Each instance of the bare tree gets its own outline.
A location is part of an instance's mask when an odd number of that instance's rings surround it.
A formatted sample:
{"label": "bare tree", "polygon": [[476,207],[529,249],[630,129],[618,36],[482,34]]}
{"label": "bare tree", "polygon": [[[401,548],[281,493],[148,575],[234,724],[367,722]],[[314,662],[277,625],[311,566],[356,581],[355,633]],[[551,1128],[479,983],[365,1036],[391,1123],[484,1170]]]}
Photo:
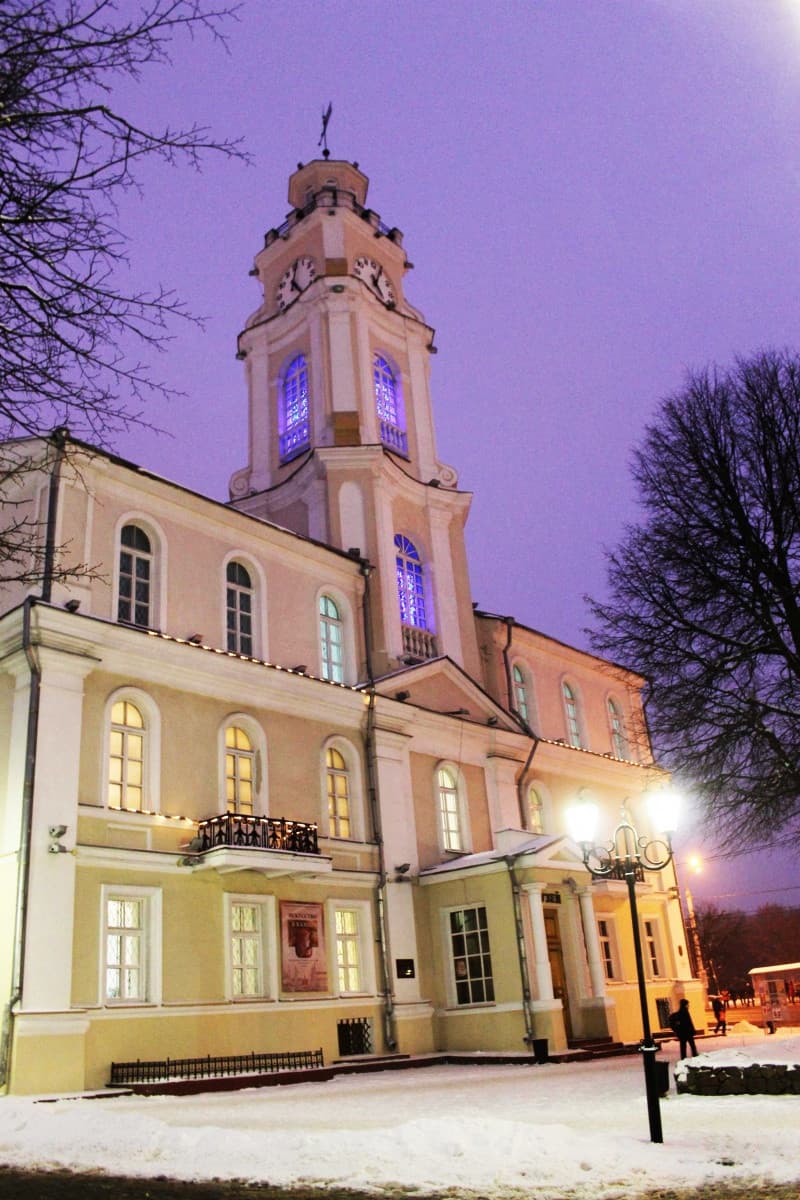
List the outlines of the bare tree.
{"label": "bare tree", "polygon": [[790,354],[769,351],[738,362],[728,371],[713,370],[689,375],[683,392],[666,400],[634,456],[633,472],[645,516],[639,525],[629,526],[619,548],[609,556],[609,601],[589,601],[598,625],[591,635],[596,648],[647,677],[648,714],[655,743],[664,761],[694,790],[722,837],[740,836],[743,821],[749,838],[800,840],[800,412],[800,361]]}
{"label": "bare tree", "polygon": [[[137,184],[136,171],[143,159],[197,165],[206,150],[243,157],[236,143],[215,140],[205,127],[144,129],[113,106],[113,87],[120,77],[137,79],[148,65],[168,63],[170,46],[176,34],[205,32],[222,41],[221,27],[233,8],[197,0],[143,0],[135,5],[111,0],[5,0],[0,6],[0,439],[38,436],[59,425],[102,445],[114,431],[143,419],[145,400],[167,391],[150,372],[150,351],[162,348],[172,318],[189,315],[173,292],[158,288],[150,293],[126,290],[118,267],[125,261],[126,241],[116,219],[115,196]],[[35,533],[28,516],[19,518],[0,542],[0,577],[23,578],[27,569],[19,552]],[[18,452],[0,463],[0,481],[18,480],[21,466]]]}

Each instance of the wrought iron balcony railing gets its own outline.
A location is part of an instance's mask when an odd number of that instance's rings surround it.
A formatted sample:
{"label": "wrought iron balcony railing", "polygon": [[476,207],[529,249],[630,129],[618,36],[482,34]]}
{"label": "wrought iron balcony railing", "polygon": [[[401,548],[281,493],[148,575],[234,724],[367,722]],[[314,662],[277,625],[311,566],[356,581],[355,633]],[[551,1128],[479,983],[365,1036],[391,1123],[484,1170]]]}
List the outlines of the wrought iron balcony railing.
{"label": "wrought iron balcony railing", "polygon": [[274,851],[288,851],[307,854],[319,854],[318,837],[318,828],[316,824],[286,819],[233,813],[224,813],[202,820],[198,823],[199,853],[219,847],[246,848]]}

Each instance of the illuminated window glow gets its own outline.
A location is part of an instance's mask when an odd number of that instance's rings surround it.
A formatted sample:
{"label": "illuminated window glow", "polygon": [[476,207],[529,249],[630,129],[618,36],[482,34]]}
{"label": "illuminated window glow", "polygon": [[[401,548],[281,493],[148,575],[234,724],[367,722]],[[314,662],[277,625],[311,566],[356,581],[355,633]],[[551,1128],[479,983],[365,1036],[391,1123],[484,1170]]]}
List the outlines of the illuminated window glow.
{"label": "illuminated window glow", "polygon": [[407,454],[408,450],[407,435],[405,430],[397,379],[392,367],[384,357],[376,354],[373,360],[373,378],[376,409],[379,421],[381,442],[391,449]]}
{"label": "illuminated window glow", "polygon": [[143,715],[137,706],[128,700],[121,700],[114,703],[111,710],[111,723],[109,737],[108,782],[107,804],[112,808],[140,811],[144,809],[144,765],[146,731]]}
{"label": "illuminated window glow", "polygon": [[426,609],[424,570],[418,551],[412,542],[401,534],[396,534],[394,540],[396,551],[396,574],[401,621],[406,625],[425,630],[430,630]]}
{"label": "illuminated window glow", "polygon": [[343,651],[343,625],[338,607],[330,596],[322,595],[319,604],[319,614],[321,673],[323,678],[337,682],[344,682]]}
{"label": "illuminated window glow", "polygon": [[306,449],[310,443],[309,400],[308,370],[305,355],[299,354],[287,366],[283,379],[281,391],[279,453],[282,462],[288,461]]}

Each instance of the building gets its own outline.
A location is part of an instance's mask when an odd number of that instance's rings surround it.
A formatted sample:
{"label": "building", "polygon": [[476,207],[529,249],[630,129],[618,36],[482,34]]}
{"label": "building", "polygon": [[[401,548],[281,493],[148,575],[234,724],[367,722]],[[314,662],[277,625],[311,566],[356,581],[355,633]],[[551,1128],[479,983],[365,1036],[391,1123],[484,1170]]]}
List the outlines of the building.
{"label": "building", "polygon": [[[547,1038],[553,1052],[586,1037],[637,1040],[641,1032],[630,920],[624,882],[593,883],[566,831],[565,808],[586,787],[616,816],[623,800],[648,835],[642,793],[657,778],[641,709],[639,678],[509,619],[473,610],[463,534],[471,499],[437,456],[429,382],[432,330],[404,296],[403,236],[366,207],[367,179],[354,164],[324,159],[300,167],[289,180],[289,218],[268,233],[253,267],[264,297],[239,338],[249,397],[249,463],[232,477],[230,504],[216,502],[57,432],[49,442],[20,442],[19,453],[40,463],[20,477],[17,512],[41,516],[50,563],[89,565],[69,584],[47,574],[40,595],[7,592],[0,624],[0,894],[6,919],[0,932],[4,1083],[18,1093],[101,1087],[115,1061],[322,1048],[326,1062],[346,1054],[420,1053],[437,1049],[530,1051],[534,1038]],[[639,884],[642,933],[653,1023],[701,985],[692,978],[672,866]]]}

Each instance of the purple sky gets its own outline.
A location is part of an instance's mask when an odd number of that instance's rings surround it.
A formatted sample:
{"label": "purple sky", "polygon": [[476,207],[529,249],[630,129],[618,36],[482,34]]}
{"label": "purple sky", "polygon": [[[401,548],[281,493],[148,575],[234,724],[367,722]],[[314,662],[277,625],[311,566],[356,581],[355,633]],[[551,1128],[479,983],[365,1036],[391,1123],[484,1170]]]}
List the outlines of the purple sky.
{"label": "purple sky", "polygon": [[[476,493],[468,531],[473,597],[484,608],[506,614],[573,644],[586,645],[583,594],[604,592],[604,546],[612,546],[636,511],[628,472],[629,452],[660,399],[681,386],[685,370],[768,346],[797,346],[800,65],[800,4],[795,0],[442,0],[370,1],[246,0],[225,52],[203,37],[174,46],[174,67],[148,71],[143,88],[121,88],[126,104],[151,123],[208,123],[221,135],[242,137],[254,167],[212,158],[200,175],[151,164],[143,174],[144,193],[124,201],[119,221],[131,235],[131,277],[141,285],[172,285],[206,321],[205,332],[183,327],[157,369],[188,396],[148,415],[174,437],[134,433],[117,441],[119,453],[198,490],[224,500],[229,476],[246,462],[245,388],[234,337],[258,302],[258,286],[247,274],[265,231],[285,216],[287,175],[316,155],[322,107],[332,100],[331,155],[357,161],[372,182],[368,201],[388,224],[400,226],[414,270],[406,279],[407,296],[437,330],[432,384],[440,457],[458,469],[461,487]],[[760,875],[748,858],[715,861],[695,883],[696,899],[722,895],[726,906],[754,907],[768,900],[800,904],[799,891],[765,892],[797,878],[781,859],[766,862]]]}

